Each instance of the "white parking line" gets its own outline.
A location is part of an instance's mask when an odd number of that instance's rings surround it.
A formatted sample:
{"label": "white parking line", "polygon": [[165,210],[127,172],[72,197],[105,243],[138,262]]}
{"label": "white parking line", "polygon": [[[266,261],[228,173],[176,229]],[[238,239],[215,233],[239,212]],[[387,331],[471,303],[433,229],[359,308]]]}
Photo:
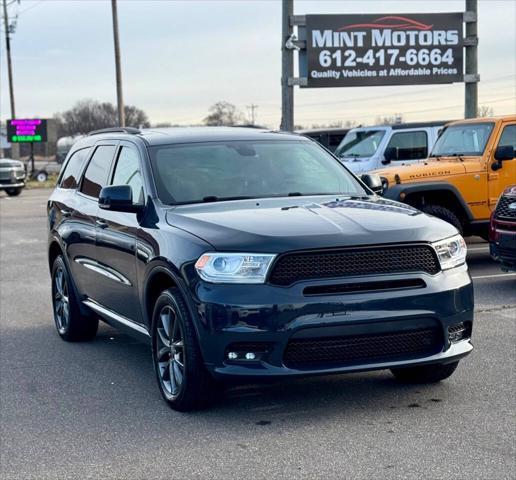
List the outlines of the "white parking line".
{"label": "white parking line", "polygon": [[499,277],[503,277],[516,276],[516,272],[514,273],[508,273],[494,274],[486,275],[472,276],[472,279],[485,279]]}

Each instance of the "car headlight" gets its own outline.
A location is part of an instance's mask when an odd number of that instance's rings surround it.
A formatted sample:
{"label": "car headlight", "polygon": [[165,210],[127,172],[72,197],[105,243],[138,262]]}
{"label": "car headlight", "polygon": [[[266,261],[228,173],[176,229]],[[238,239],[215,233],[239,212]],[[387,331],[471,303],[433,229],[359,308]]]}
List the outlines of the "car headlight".
{"label": "car headlight", "polygon": [[442,270],[445,270],[464,264],[466,260],[467,250],[466,244],[461,235],[456,235],[449,238],[432,244],[437,254]]}
{"label": "car headlight", "polygon": [[209,252],[202,255],[196,262],[195,267],[200,277],[208,282],[217,283],[232,283],[251,284],[264,283],[269,268],[276,255],[272,254],[236,253],[223,253]]}

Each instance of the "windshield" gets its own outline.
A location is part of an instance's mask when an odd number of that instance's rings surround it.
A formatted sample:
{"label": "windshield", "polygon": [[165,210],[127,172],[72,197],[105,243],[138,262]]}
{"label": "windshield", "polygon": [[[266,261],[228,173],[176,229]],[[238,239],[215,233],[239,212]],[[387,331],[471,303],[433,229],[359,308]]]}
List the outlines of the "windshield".
{"label": "windshield", "polygon": [[240,141],[236,142],[217,142],[149,147],[152,166],[160,199],[167,204],[207,202],[221,200],[321,194],[352,195],[368,195],[357,180],[335,159],[324,150],[311,142],[287,141]]}
{"label": "windshield", "polygon": [[381,141],[385,134],[385,130],[369,130],[365,131],[352,131],[348,132],[339,146],[336,151],[337,156],[342,157],[347,157],[364,158],[373,156],[378,149]]}
{"label": "windshield", "polygon": [[460,124],[452,125],[444,129],[433,148],[431,156],[449,156],[472,155],[477,156],[482,155],[494,125],[494,122],[484,123]]}

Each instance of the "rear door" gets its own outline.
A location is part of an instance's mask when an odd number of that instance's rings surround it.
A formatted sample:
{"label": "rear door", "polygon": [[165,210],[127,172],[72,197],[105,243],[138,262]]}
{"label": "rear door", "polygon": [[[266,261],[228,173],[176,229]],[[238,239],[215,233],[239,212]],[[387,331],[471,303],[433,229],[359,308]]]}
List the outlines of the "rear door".
{"label": "rear door", "polygon": [[66,263],[74,278],[76,286],[80,287],[80,278],[75,278],[78,273],[73,258],[83,250],[88,248],[88,243],[94,244],[94,224],[81,222],[81,215],[77,212],[82,212],[82,198],[77,195],[77,190],[84,166],[92,151],[91,146],[76,151],[71,154],[63,168],[59,177],[57,187],[52,194],[48,203],[49,225],[51,231],[56,231],[58,236],[62,240]]}
{"label": "rear door", "polygon": [[82,295],[94,299],[98,293],[99,279],[106,274],[98,263],[96,247],[96,224],[98,208],[98,198],[100,191],[107,183],[112,161],[119,141],[102,141],[95,145],[91,157],[88,162],[75,197],[74,207],[71,219],[73,223],[71,233],[74,237],[69,240],[69,263],[77,286]]}
{"label": "rear door", "polygon": [[[119,314],[129,319],[141,324],[143,320],[138,294],[138,286],[136,270],[136,244],[139,225],[137,213],[119,212],[99,209],[97,213],[97,260],[109,274],[98,278],[96,298],[98,302]],[[121,141],[118,149],[114,166],[108,184],[113,185],[130,185],[133,196],[133,203],[143,205],[145,197],[140,154],[136,145],[126,141]]]}

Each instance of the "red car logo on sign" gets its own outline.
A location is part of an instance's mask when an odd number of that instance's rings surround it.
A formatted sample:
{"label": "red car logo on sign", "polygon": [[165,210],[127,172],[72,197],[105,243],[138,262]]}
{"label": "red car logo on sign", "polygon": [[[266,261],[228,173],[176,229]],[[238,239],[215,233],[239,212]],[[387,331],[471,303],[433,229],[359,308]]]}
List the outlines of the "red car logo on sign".
{"label": "red car logo on sign", "polygon": [[375,23],[362,23],[349,25],[341,28],[339,30],[344,30],[360,28],[396,29],[401,30],[431,30],[434,25],[430,25],[415,21],[415,20],[400,16],[383,16],[385,17],[380,17],[374,20]]}

